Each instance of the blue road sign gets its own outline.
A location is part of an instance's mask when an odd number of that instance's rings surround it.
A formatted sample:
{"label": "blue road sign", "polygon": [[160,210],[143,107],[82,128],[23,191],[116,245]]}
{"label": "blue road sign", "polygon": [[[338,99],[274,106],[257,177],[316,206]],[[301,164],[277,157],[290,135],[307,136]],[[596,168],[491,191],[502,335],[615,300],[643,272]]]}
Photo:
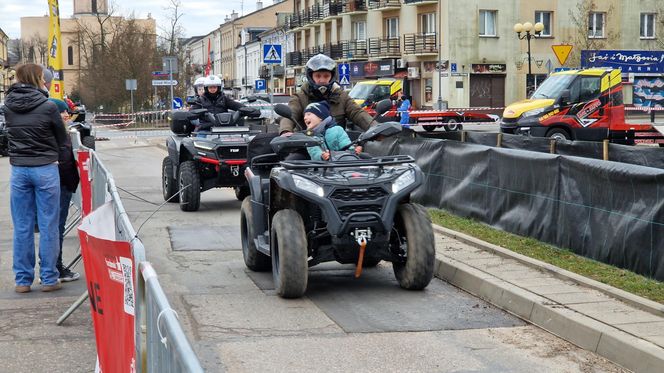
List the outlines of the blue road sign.
{"label": "blue road sign", "polygon": [[263,47],[263,62],[267,64],[278,64],[282,63],[282,46],[279,44],[264,44]]}
{"label": "blue road sign", "polygon": [[257,91],[266,90],[266,80],[264,79],[258,79],[256,80],[255,81],[255,90]]}
{"label": "blue road sign", "polygon": [[457,72],[457,64],[455,63],[451,63],[450,66],[451,64],[451,69],[450,67],[451,72]]}
{"label": "blue road sign", "polygon": [[178,97],[174,97],[172,103],[173,109],[181,109],[183,106],[183,102],[182,98]]}
{"label": "blue road sign", "polygon": [[342,63],[338,65],[339,84],[343,86],[347,86],[350,85],[350,65],[347,63]]}

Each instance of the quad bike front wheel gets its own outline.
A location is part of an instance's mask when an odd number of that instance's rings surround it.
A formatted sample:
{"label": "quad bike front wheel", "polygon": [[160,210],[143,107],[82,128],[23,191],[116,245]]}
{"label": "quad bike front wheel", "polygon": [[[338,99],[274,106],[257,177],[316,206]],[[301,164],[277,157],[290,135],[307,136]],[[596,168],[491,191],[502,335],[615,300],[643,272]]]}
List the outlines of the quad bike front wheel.
{"label": "quad bike front wheel", "polygon": [[401,259],[393,261],[393,268],[397,281],[402,288],[410,290],[420,290],[425,288],[430,282],[432,278],[435,259],[435,247],[434,236],[431,222],[424,208],[419,205],[408,203],[399,206],[396,217],[391,239],[392,250],[396,252]]}
{"label": "quad bike front wheel", "polygon": [[270,234],[271,247],[272,269],[276,293],[283,298],[298,298],[302,296],[306,290],[308,279],[308,264],[307,241],[303,222],[301,217],[295,210],[285,209],[279,211],[274,215]]}
{"label": "quad bike front wheel", "polygon": [[197,211],[200,206],[200,196],[201,192],[200,183],[200,178],[196,164],[192,161],[186,161],[180,164],[179,180],[180,198],[180,209],[183,211]]}
{"label": "quad bike front wheel", "polygon": [[174,203],[179,202],[179,197],[177,180],[173,175],[173,169],[172,160],[168,156],[163,159],[162,166],[162,188],[163,196],[164,200]]}
{"label": "quad bike front wheel", "polygon": [[256,247],[254,239],[256,235],[253,223],[253,214],[250,196],[246,197],[242,202],[241,211],[241,237],[243,257],[246,267],[253,271],[262,272],[271,270],[271,262],[270,257],[258,251]]}

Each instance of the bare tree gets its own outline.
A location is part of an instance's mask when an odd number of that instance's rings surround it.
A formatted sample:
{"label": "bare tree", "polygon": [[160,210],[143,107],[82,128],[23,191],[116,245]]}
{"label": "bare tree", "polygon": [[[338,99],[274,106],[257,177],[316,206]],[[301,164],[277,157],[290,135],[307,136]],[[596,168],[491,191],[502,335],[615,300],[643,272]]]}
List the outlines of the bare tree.
{"label": "bare tree", "polygon": [[594,50],[605,49],[613,44],[618,38],[618,34],[607,27],[609,21],[615,13],[613,5],[606,9],[603,27],[604,27],[604,38],[589,37],[590,23],[590,17],[592,13],[598,12],[598,7],[595,0],[580,0],[575,7],[568,10],[572,27],[572,34],[563,42],[575,46],[568,59],[571,66],[580,66],[580,50]]}
{"label": "bare tree", "polygon": [[151,97],[151,71],[158,59],[156,50],[157,42],[154,29],[144,25],[132,16],[126,18],[114,16],[114,8],[109,10],[109,14],[97,14],[93,22],[78,21],[75,39],[79,46],[81,73],[80,84],[78,93],[88,106],[98,109],[102,105],[105,111],[116,111],[128,108],[129,104],[129,95],[125,88],[125,79],[138,79],[138,88],[134,96],[138,102],[138,107],[144,107],[149,104]]}
{"label": "bare tree", "polygon": [[181,18],[185,15],[181,11],[181,0],[169,0],[169,5],[163,8],[164,10],[168,12],[167,17],[168,23],[166,27],[160,27],[162,41],[164,48],[169,55],[178,55],[180,51],[180,45],[179,41],[184,37],[184,29],[181,24]]}
{"label": "bare tree", "polygon": [[21,61],[28,63],[32,63],[45,64],[47,60],[48,43],[47,38],[41,37],[37,32],[30,37],[26,39],[21,39],[20,44],[20,54],[22,57]]}

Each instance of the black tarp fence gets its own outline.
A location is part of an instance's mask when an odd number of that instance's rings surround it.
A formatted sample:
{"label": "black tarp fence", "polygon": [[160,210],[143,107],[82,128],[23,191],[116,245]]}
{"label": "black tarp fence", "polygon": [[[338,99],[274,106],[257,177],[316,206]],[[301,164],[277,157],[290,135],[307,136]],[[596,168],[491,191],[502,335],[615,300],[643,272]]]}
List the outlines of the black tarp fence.
{"label": "black tarp fence", "polygon": [[[426,206],[445,209],[461,216],[473,218],[505,231],[547,242],[559,247],[568,248],[578,254],[659,280],[664,282],[664,170],[650,167],[572,156],[514,149],[510,147],[500,148],[477,144],[471,142],[491,143],[491,135],[496,139],[496,134],[464,135],[466,142],[417,137],[405,132],[402,136],[370,144],[367,150],[374,154],[407,154],[413,156],[425,175],[425,185],[414,192],[412,199]],[[549,139],[525,138],[533,147],[550,149]],[[504,136],[503,143],[515,142],[514,137]],[[588,146],[586,154],[593,154],[592,147]],[[460,133],[449,133],[453,138]]]}

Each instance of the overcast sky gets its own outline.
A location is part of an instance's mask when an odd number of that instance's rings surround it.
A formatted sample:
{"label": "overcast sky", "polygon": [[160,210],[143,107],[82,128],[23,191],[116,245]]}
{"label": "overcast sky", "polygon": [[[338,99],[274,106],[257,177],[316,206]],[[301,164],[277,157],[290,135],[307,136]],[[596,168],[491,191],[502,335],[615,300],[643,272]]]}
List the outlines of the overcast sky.
{"label": "overcast sky", "polygon": [[[243,2],[244,15],[256,9],[256,0],[182,0],[181,10],[184,14],[182,21],[186,36],[205,35],[223,22],[224,18],[235,9],[240,15]],[[13,39],[20,37],[20,18],[27,16],[42,16],[48,14],[48,0],[0,0],[0,28]],[[120,15],[128,15],[134,13],[137,18],[145,18],[149,14],[156,19],[158,28],[167,25],[166,18],[167,11],[163,9],[168,0],[112,0],[118,6]],[[73,0],[59,0],[61,18],[69,18],[73,12]],[[263,0],[263,7],[272,5],[272,0]]]}

